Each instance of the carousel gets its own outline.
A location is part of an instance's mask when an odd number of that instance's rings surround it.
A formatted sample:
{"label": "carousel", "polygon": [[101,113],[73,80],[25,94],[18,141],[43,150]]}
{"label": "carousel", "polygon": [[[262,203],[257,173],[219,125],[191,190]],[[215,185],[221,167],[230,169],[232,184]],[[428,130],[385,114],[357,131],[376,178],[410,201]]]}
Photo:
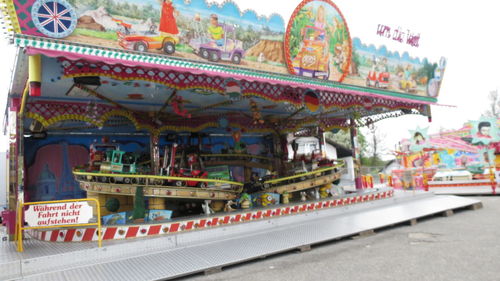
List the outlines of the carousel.
{"label": "carousel", "polygon": [[[153,1],[148,10],[132,1],[109,1],[99,6],[92,2],[56,0],[5,0],[2,9],[9,26],[11,43],[17,47],[14,70],[8,98],[9,166],[9,210],[4,216],[12,238],[27,245],[24,253],[14,256],[2,256],[0,277],[8,279],[37,274],[48,280],[62,276],[91,276],[78,271],[106,261],[101,277],[110,280],[164,279],[212,269],[290,249],[307,249],[311,244],[356,234],[442,212],[446,214],[457,208],[481,206],[477,200],[420,193],[398,192],[388,186],[364,188],[361,180],[357,129],[387,118],[416,114],[431,117],[431,105],[436,103],[446,62],[443,58],[431,66],[427,60],[413,59],[403,62],[398,52],[383,54],[350,34],[346,20],[337,6],[329,0],[304,0],[286,23],[282,16],[260,17],[253,11],[241,12],[236,3],[226,2],[220,6],[202,1]],[[352,140],[352,156],[340,159],[328,152],[324,133],[339,130],[350,132]],[[131,270],[127,263],[135,264],[145,258],[153,258],[158,270]],[[80,211],[72,210],[81,200],[91,202],[86,219],[82,222]],[[348,191],[338,182],[345,175],[353,175],[354,191]],[[7,252],[16,248],[13,243],[1,248]],[[100,249],[91,241],[102,241],[104,245]],[[122,275],[116,275],[115,265],[121,267]],[[161,260],[150,256],[162,252]],[[422,69],[430,69],[421,77]]]}

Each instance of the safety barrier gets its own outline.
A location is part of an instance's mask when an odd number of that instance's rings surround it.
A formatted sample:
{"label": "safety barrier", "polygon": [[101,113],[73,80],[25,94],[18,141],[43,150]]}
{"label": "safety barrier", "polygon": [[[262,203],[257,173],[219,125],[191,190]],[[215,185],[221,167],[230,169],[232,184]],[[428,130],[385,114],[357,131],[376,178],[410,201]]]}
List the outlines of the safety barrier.
{"label": "safety barrier", "polygon": [[[74,199],[50,201],[28,202],[30,203],[19,202],[17,212],[15,240],[17,243],[17,252],[24,252],[22,241],[23,242],[23,230],[29,230],[66,227],[89,226],[97,226],[97,235],[98,247],[102,247],[101,213],[100,215],[99,203],[96,199],[90,198],[88,199]],[[78,216],[81,210],[77,210],[83,206],[74,204],[81,201],[93,202],[96,204],[97,214],[97,221],[94,223],[78,223]],[[34,211],[47,212],[44,214],[39,213],[36,219],[42,218],[46,218],[46,221],[39,221],[39,226],[24,226],[24,222],[26,218],[26,214],[24,208],[26,206],[42,206],[38,208],[32,207],[36,210]],[[76,216],[76,218],[64,218],[65,213],[68,216]],[[93,217],[93,213],[91,210],[89,219]],[[69,208],[67,203],[73,203]],[[59,204],[50,206],[46,204]],[[62,211],[62,213],[58,213],[57,211]],[[76,223],[70,223],[76,220]],[[51,214],[50,211],[54,211]]]}

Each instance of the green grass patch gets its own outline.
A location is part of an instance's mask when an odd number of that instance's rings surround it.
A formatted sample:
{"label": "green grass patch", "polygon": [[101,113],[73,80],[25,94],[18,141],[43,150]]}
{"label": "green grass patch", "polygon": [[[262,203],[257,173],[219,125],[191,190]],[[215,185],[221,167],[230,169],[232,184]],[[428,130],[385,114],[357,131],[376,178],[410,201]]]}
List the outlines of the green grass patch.
{"label": "green grass patch", "polygon": [[188,45],[184,44],[177,44],[176,47],[176,51],[184,52],[188,53],[192,53],[193,52],[193,48]]}
{"label": "green grass patch", "polygon": [[257,57],[253,56],[245,56],[244,60],[245,58],[245,60],[257,62]]}
{"label": "green grass patch", "polygon": [[117,35],[115,31],[99,31],[81,28],[76,28],[72,34],[79,35],[87,36],[91,37],[104,39],[109,40],[117,41],[118,39]]}

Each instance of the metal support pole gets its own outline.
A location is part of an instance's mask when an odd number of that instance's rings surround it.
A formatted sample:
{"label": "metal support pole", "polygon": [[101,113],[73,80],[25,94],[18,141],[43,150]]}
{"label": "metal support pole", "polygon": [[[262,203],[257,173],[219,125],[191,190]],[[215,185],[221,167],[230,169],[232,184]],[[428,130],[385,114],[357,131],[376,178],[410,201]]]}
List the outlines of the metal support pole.
{"label": "metal support pole", "polygon": [[352,154],[354,166],[354,170],[355,186],[357,190],[358,190],[362,189],[361,170],[361,163],[360,154],[361,154],[357,136],[357,129],[355,126],[355,122],[353,118],[351,118],[350,121],[350,131],[352,150]]}
{"label": "metal support pole", "polygon": [[150,137],[150,143],[151,163],[151,171],[153,171],[154,175],[159,175],[160,171],[160,162],[159,141],[159,135],[155,133],[152,133]]}

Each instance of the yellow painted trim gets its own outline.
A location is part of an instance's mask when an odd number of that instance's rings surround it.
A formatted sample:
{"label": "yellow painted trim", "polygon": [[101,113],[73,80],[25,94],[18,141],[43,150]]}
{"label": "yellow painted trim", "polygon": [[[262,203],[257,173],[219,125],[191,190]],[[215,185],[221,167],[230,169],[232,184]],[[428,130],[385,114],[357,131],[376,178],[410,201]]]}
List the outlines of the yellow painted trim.
{"label": "yellow painted trim", "polygon": [[338,159],[339,164],[337,164],[331,167],[328,167],[315,170],[310,172],[299,174],[292,176],[281,178],[266,181],[263,183],[267,183],[271,184],[287,180],[292,179],[298,178],[310,175],[313,175],[322,172],[332,170],[336,168],[341,167],[344,165],[343,161],[339,160]]}
{"label": "yellow painted trim", "polygon": [[17,14],[13,0],[0,0],[0,3],[5,5],[5,7],[2,12],[4,16],[3,19],[10,23],[13,29],[9,29],[8,32],[22,33],[21,32],[21,30],[18,19]]}
{"label": "yellow painted trim", "polygon": [[202,157],[242,157],[260,159],[269,160],[273,160],[274,158],[262,156],[249,154],[201,154]]}
{"label": "yellow painted trim", "polygon": [[29,82],[41,82],[42,80],[41,65],[41,55],[37,54],[39,55],[32,55],[28,56],[28,62],[29,78]]}
{"label": "yellow painted trim", "polygon": [[24,117],[26,105],[28,94],[29,96],[29,82],[27,81],[23,91],[21,103],[21,106],[19,112],[19,117],[22,119]]}
{"label": "yellow painted trim", "polygon": [[128,174],[118,174],[99,173],[85,172],[81,172],[73,170],[73,175],[92,176],[97,176],[120,177],[137,178],[160,179],[170,180],[187,181],[208,182],[219,183],[223,183],[236,185],[243,186],[243,183],[231,181],[211,179],[205,178],[194,178],[182,177],[162,176],[150,175]]}

